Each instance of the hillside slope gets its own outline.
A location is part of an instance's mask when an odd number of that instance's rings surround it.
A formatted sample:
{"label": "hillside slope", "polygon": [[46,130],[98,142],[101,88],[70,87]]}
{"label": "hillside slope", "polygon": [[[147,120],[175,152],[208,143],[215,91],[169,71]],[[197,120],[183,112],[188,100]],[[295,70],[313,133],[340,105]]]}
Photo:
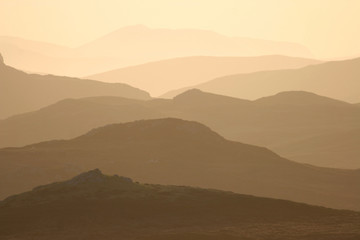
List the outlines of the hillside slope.
{"label": "hillside slope", "polygon": [[[191,87],[205,91],[235,97],[252,100],[285,91],[306,91],[353,103],[360,101],[360,81],[358,81],[360,74],[360,58],[347,60],[330,62],[309,66],[299,69],[265,71],[246,74],[239,74],[222,77]],[[174,97],[187,89],[177,91],[172,91],[172,94],[166,94],[167,97]]]}
{"label": "hillside slope", "polygon": [[147,92],[137,89],[125,84],[115,83],[110,84],[92,80],[87,80],[65,77],[48,75],[28,74],[5,65],[3,58],[1,56],[0,61],[0,82],[1,86],[0,91],[0,119],[8,117],[17,114],[36,110],[66,98],[77,98],[93,96],[118,96],[139,99],[150,99],[150,96]]}
{"label": "hillside slope", "polygon": [[218,77],[235,74],[246,73],[268,70],[300,68],[308,65],[320,63],[320,61],[309,59],[273,55],[269,56],[247,57],[217,57],[201,56],[170,59],[117,69],[85,77],[87,78],[107,82],[122,82],[145,90],[149,92],[154,96],[158,96],[173,89],[181,88],[205,82]]}
{"label": "hillside slope", "polygon": [[334,210],[286,201],[249,196],[215,190],[176,186],[141,184],[133,182],[130,178],[116,176],[106,176],[96,169],[81,174],[67,181],[36,187],[31,191],[10,197],[0,203],[0,237],[5,240],[12,239],[28,239],[32,237],[39,239],[124,239],[204,239],[208,240],[215,239],[243,239],[312,240],[327,239],[325,240],[345,239],[352,240],[360,237],[360,214],[355,212]]}
{"label": "hillside slope", "polygon": [[176,119],[160,119],[139,121],[122,124],[115,124],[92,130],[88,133],[72,140],[62,141],[52,141],[31,145],[21,148],[0,149],[0,179],[1,197],[28,190],[37,185],[65,179],[77,173],[98,167],[109,173],[125,175],[145,182],[154,183],[196,186],[234,191],[240,193],[284,199],[337,208],[359,209],[360,189],[356,186],[360,185],[360,172],[353,170],[340,170],[316,167],[297,163],[287,160],[264,148],[231,141],[225,139],[202,124]]}
{"label": "hillside slope", "polygon": [[[305,92],[286,92],[254,101],[245,100],[208,93],[197,90],[190,90],[171,100],[161,99],[155,99],[147,101],[126,99],[119,97],[96,97],[65,100],[36,111],[16,116],[0,121],[0,147],[18,147],[48,140],[73,138],[85,133],[93,128],[109,124],[145,119],[168,117],[173,117],[201,122],[225,137],[229,139],[260,146],[265,146],[280,153],[283,157],[321,166],[343,168],[360,168],[359,156],[356,150],[358,143],[357,139],[350,137],[346,142],[348,147],[335,147],[340,145],[333,145],[331,158],[327,161],[320,148],[300,148],[301,144],[307,147],[306,140],[322,136],[334,136],[338,133],[355,131],[360,128],[360,109],[352,104]],[[302,141],[296,153],[291,145]],[[295,157],[302,155],[309,156],[308,160]]]}

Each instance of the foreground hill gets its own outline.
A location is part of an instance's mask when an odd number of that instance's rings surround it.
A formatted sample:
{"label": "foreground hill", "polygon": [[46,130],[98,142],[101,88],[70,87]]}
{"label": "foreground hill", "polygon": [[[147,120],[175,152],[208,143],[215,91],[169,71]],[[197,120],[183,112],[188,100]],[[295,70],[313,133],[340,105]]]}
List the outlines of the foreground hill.
{"label": "foreground hill", "polygon": [[[197,90],[190,90],[171,100],[157,99],[147,101],[126,99],[118,97],[95,97],[79,99],[70,99],[62,101],[37,111],[16,116],[0,121],[0,147],[17,147],[48,140],[59,139],[69,139],[82,135],[94,128],[109,124],[145,119],[168,117],[173,117],[197,121],[207,125],[226,138],[256,145],[265,146],[277,151],[285,157],[321,166],[344,168],[360,168],[357,139],[352,137],[345,141],[347,147],[333,145],[331,159],[327,160],[328,153],[324,155],[321,147],[308,148],[312,138],[335,136],[332,141],[336,142],[336,133],[349,132],[360,128],[360,108],[348,103],[306,92],[286,92],[253,101],[245,100],[208,93]],[[292,146],[298,142],[302,142],[297,146]],[[298,157],[302,155],[308,159]],[[309,144],[305,143],[309,138]],[[349,149],[353,149],[350,154]]]}
{"label": "foreground hill", "polygon": [[125,84],[115,83],[105,83],[92,80],[87,80],[49,75],[28,74],[5,65],[2,57],[0,55],[0,119],[8,117],[12,115],[35,110],[56,102],[65,98],[76,98],[92,96],[99,96],[108,95],[119,96],[138,99],[151,99],[148,93]]}
{"label": "foreground hill", "polygon": [[132,86],[141,88],[149,92],[154,96],[157,96],[173,89],[186,87],[205,82],[218,77],[235,74],[261,71],[266,70],[283,69],[298,68],[313,64],[320,63],[319,61],[309,59],[279,56],[274,56],[246,57],[208,57],[202,56],[178,58],[159,61],[114,70],[89,76],[86,78],[108,82],[120,82],[129,84]]}
{"label": "foreground hill", "polygon": [[[337,99],[349,102],[360,102],[360,81],[358,81],[360,74],[360,58],[348,60],[324,63],[305,67],[300,69],[267,71],[245,74],[239,74],[218,78],[192,87],[209,92],[247,99],[255,99],[285,91],[299,91],[297,90],[307,91]],[[163,95],[170,98],[177,95],[184,91],[180,89],[179,91],[172,91],[172,93]]]}
{"label": "foreground hill", "polygon": [[64,141],[52,141],[31,145],[21,148],[0,149],[0,179],[1,197],[28,190],[39,184],[43,184],[63,179],[80,172],[97,166],[109,173],[120,173],[145,182],[154,183],[196,186],[226,190],[247,194],[285,199],[337,208],[359,209],[360,193],[360,172],[353,170],[340,170],[323,168],[299,164],[282,158],[267,149],[226,140],[202,124],[175,119],[158,119],[111,125],[93,130],[86,134],[75,139]]}
{"label": "foreground hill", "polygon": [[123,239],[226,239],[243,239],[250,240],[255,239],[334,240],[342,239],[353,240],[360,238],[360,214],[356,212],[336,210],[279,200],[249,196],[215,190],[176,186],[155,185],[134,183],[130,178],[116,176],[105,176],[97,169],[78,175],[70,180],[37,187],[31,191],[10,197],[0,203],[0,237],[5,240],[12,239]]}

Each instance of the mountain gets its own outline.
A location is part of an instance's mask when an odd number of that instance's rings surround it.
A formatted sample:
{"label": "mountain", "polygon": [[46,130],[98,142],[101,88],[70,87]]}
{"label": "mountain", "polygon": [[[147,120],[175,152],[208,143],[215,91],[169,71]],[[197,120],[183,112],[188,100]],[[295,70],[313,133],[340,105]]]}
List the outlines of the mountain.
{"label": "mountain", "polygon": [[310,51],[303,46],[298,44],[237,37],[228,37],[211,31],[194,29],[154,29],[141,25],[135,25],[122,28],[117,30],[91,42],[79,47],[79,51],[93,55],[110,56],[125,56],[129,58],[129,61],[145,62],[177,57],[198,56],[241,56],[278,55],[305,57],[311,56]]}
{"label": "mountain", "polygon": [[122,68],[110,71],[89,76],[86,78],[107,82],[120,82],[129,84],[129,85],[143,89],[149,92],[154,96],[162,94],[174,88],[181,88],[205,82],[215,78],[227,75],[278,69],[298,68],[313,64],[320,63],[319,61],[309,59],[279,56],[242,57],[212,57],[198,56],[196,57],[189,57],[170,59],[147,63],[140,65]]}
{"label": "mountain", "polygon": [[257,197],[216,190],[177,186],[156,185],[135,183],[130,178],[104,175],[100,170],[96,169],[81,174],[69,180],[36,187],[31,191],[10,197],[0,203],[0,237],[5,240],[10,239],[28,239],[32,237],[39,239],[168,239],[223,239],[227,240],[242,239],[250,240],[259,239],[280,240],[284,239],[315,240],[356,239],[360,237],[360,216],[359,212],[344,211],[312,206],[288,201]]}
{"label": "mountain", "polygon": [[111,57],[101,56],[84,56],[74,48],[71,48],[48,43],[12,37],[0,36],[0,51],[6,59],[8,64],[18,69],[20,69],[30,73],[51,74],[65,76],[79,77],[104,71],[115,68],[121,65],[122,61]]}
{"label": "mountain", "polygon": [[3,58],[1,56],[0,69],[0,83],[2,87],[0,89],[0,118],[5,118],[15,114],[36,110],[40,108],[56,102],[65,98],[78,98],[92,96],[112,95],[138,99],[151,99],[148,93],[125,84],[115,83],[105,83],[92,80],[87,80],[65,77],[48,75],[28,74],[5,65]]}
{"label": "mountain", "polygon": [[316,106],[320,105],[325,107],[328,106],[351,107],[348,103],[338,100],[308,92],[304,91],[287,91],[285,92],[281,92],[272,96],[264,97],[256,100],[253,102],[263,105],[283,105],[302,106],[306,106],[310,107],[316,105]]}
{"label": "mountain", "polygon": [[[217,78],[204,83],[193,86],[191,88],[197,88],[209,92],[246,99],[255,99],[285,91],[306,91],[349,102],[360,102],[360,81],[358,81],[360,74],[360,58],[342,61],[330,62],[308,66],[298,69],[277,70],[233,75]],[[168,97],[172,97],[186,90],[186,88],[162,95]]]}
{"label": "mountain", "polygon": [[20,148],[6,148],[0,150],[0,185],[2,197],[28,190],[38,185],[66,179],[70,176],[86,170],[98,167],[111,174],[119,173],[144,182],[177,185],[185,185],[234,191],[239,193],[284,199],[336,208],[359,210],[360,190],[357,186],[360,184],[360,172],[356,170],[341,170],[318,167],[296,163],[285,159],[264,148],[227,140],[200,123],[170,118],[166,119],[146,120],[120,124],[115,124],[95,129],[80,137],[69,140],[44,142]]}
{"label": "mountain", "polygon": [[[315,148],[311,153],[305,148],[298,147],[298,152],[293,152],[292,144],[321,136],[353,131],[360,128],[360,109],[352,104],[301,91],[285,92],[268,97],[252,101],[203,92],[194,88],[172,99],[135,100],[118,97],[94,97],[78,99],[68,99],[33,112],[11,117],[0,122],[0,147],[18,147],[43,141],[58,139],[70,139],[81,135],[94,128],[109,124],[145,119],[172,117],[197,121],[207,125],[226,138],[246,143],[267,147],[287,158],[327,167],[352,168],[359,168],[357,151],[350,151],[355,155],[349,155],[348,148],[335,148],[331,151],[333,160],[326,161],[325,156],[320,162],[316,158],[323,154],[320,148]],[[349,138],[349,146],[358,146],[358,141],[354,138]],[[309,160],[298,158],[303,152]]]}
{"label": "mountain", "polygon": [[360,168],[359,162],[360,150],[359,146],[360,140],[360,128],[350,130],[333,132],[291,142],[280,145],[273,148],[276,152],[293,160],[322,166],[327,165],[331,165],[332,167],[349,168]]}
{"label": "mountain", "polygon": [[194,29],[153,29],[139,25],[121,28],[86,44],[76,47],[68,47],[42,42],[7,36],[0,36],[0,51],[7,60],[10,65],[22,70],[34,73],[43,73],[66,76],[78,77],[82,77],[123,67],[171,58],[194,56],[240,56],[281,55],[300,57],[312,57],[308,49],[301,45],[283,42],[276,42],[263,40],[224,36],[214,32]]}
{"label": "mountain", "polygon": [[27,145],[32,143],[56,139],[70,139],[84,134],[94,128],[113,123],[127,122],[136,120],[158,118],[167,116],[158,111],[150,108],[144,105],[144,101],[119,97],[89,97],[78,99],[68,99],[62,100],[56,103],[33,112],[17,115],[0,121],[0,147],[10,147]]}
{"label": "mountain", "polygon": [[[360,114],[359,109],[351,104],[306,92],[296,91],[280,93],[276,95],[252,101],[239,99],[205,92],[198,90],[190,90],[174,98],[172,101],[164,102],[171,107],[173,115],[182,118],[195,120],[203,123],[214,129],[222,135],[228,138],[252,144],[272,147],[284,143],[303,138],[332,132],[340,130],[350,130],[359,127]],[[225,102],[232,102],[232,104],[225,104]]]}

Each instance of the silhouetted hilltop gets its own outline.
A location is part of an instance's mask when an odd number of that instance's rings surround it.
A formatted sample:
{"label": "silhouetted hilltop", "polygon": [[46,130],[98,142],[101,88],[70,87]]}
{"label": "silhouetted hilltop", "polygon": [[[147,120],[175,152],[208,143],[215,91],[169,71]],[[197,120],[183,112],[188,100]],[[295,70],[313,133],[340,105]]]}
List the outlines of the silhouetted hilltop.
{"label": "silhouetted hilltop", "polygon": [[205,141],[217,142],[222,141],[225,139],[204,125],[196,122],[183,120],[172,118],[165,118],[167,119],[143,120],[120,124],[109,125],[95,129],[84,135],[76,138],[76,142],[97,142],[100,144],[118,144],[131,142],[152,141],[156,142],[157,141],[169,143],[169,141],[195,141],[201,143]]}
{"label": "silhouetted hilltop", "polygon": [[[227,140],[220,136],[204,125],[194,122],[168,118],[166,119],[145,120],[121,124],[114,124],[95,129],[84,135],[70,140],[50,141],[31,145],[21,148],[6,148],[0,150],[0,185],[2,197],[27,190],[37,185],[65,179],[72,174],[76,174],[87,169],[100,168],[110,173],[125,175],[143,182],[181,185],[187,185],[235,191],[241,193],[285,199],[338,208],[358,209],[358,202],[360,198],[360,190],[356,187],[360,182],[360,175],[358,171],[329,169],[300,164],[287,160],[264,148]],[[16,180],[10,176],[19,176]],[[19,164],[24,167],[18,169]]]}
{"label": "silhouetted hilltop", "polygon": [[[285,91],[306,91],[336,99],[349,102],[359,102],[360,98],[360,81],[358,81],[360,74],[360,58],[348,60],[329,62],[308,66],[303,68],[256,72],[252,73],[231,75],[217,78],[207,82],[193,86],[191,88],[197,88],[204,91],[245,99],[257,99],[262,97],[276,94]],[[166,94],[167,97],[173,97],[180,91],[172,91],[172,95]]]}
{"label": "silhouetted hilltop", "polygon": [[269,231],[272,239],[286,240],[291,239],[304,239],[304,234],[308,240],[329,239],[343,239],[343,235],[350,239],[355,239],[360,236],[359,228],[360,214],[355,212],[335,210],[286,201],[237,194],[230,192],[181,186],[171,186],[134,183],[131,179],[117,176],[109,176],[102,174],[100,170],[96,169],[81,174],[67,181],[36,187],[31,191],[10,197],[0,203],[0,238],[5,239],[27,239],[35,234],[37,239],[79,239],[79,237],[89,239],[113,239],[117,238],[138,239],[245,239],[249,240],[260,239],[269,239]]}
{"label": "silhouetted hilltop", "polygon": [[348,103],[330,98],[322,96],[312,93],[304,91],[287,91],[285,92],[281,92],[273,96],[264,97],[256,100],[253,102],[260,104],[279,105],[277,104],[284,105],[297,105],[304,106],[325,105],[329,105],[333,106],[340,105],[344,107],[349,105]]}
{"label": "silhouetted hilltop", "polygon": [[175,97],[174,96],[173,102],[179,104],[189,105],[189,107],[198,106],[202,106],[206,105],[211,106],[215,106],[220,105],[224,107],[228,105],[236,105],[240,104],[244,105],[251,104],[251,101],[247,100],[244,100],[236,98],[224,96],[216,94],[208,93],[202,91],[198,89],[191,89],[179,95]]}
{"label": "silhouetted hilltop", "polygon": [[49,75],[28,74],[10,67],[4,65],[1,69],[0,74],[0,83],[2,87],[0,89],[0,118],[5,118],[15,114],[36,110],[40,108],[56,102],[65,98],[77,98],[93,96],[105,96],[103,95],[118,96],[139,99],[150,99],[150,95],[144,91],[137,89],[125,84],[115,83],[105,83],[92,80],[87,80]]}

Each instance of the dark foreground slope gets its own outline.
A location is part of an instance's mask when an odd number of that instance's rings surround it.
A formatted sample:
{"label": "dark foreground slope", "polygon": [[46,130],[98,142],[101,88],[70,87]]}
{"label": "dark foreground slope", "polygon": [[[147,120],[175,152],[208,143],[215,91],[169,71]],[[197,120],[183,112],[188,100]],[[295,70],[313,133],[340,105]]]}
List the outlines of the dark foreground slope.
{"label": "dark foreground slope", "polygon": [[125,175],[145,182],[154,183],[196,186],[234,191],[240,193],[291,200],[336,208],[359,209],[360,193],[360,172],[353,170],[342,170],[323,168],[300,164],[287,160],[264,148],[231,141],[225,139],[202,124],[176,119],[158,119],[111,125],[93,130],[82,136],[71,140],[45,142],[20,148],[6,148],[0,150],[0,179],[1,197],[28,190],[38,185],[65,179],[82,171],[98,167],[109,173]]}
{"label": "dark foreground slope", "polygon": [[31,191],[10,197],[0,203],[0,238],[5,240],[14,239],[146,239],[238,239],[249,240],[253,239],[282,240],[296,239],[307,240],[354,240],[360,238],[360,214],[356,212],[335,210],[287,201],[256,197],[215,190],[176,186],[154,185],[134,183],[131,179],[117,176],[105,176],[97,169],[78,175],[70,180],[37,187]]}
{"label": "dark foreground slope", "polygon": [[45,75],[29,74],[10,67],[4,64],[2,57],[0,55],[0,119],[8,117],[12,115],[36,110],[40,108],[56,102],[65,98],[77,98],[93,96],[118,96],[137,99],[150,99],[150,95],[146,92],[125,84],[115,83],[105,83],[97,81],[49,75]]}

